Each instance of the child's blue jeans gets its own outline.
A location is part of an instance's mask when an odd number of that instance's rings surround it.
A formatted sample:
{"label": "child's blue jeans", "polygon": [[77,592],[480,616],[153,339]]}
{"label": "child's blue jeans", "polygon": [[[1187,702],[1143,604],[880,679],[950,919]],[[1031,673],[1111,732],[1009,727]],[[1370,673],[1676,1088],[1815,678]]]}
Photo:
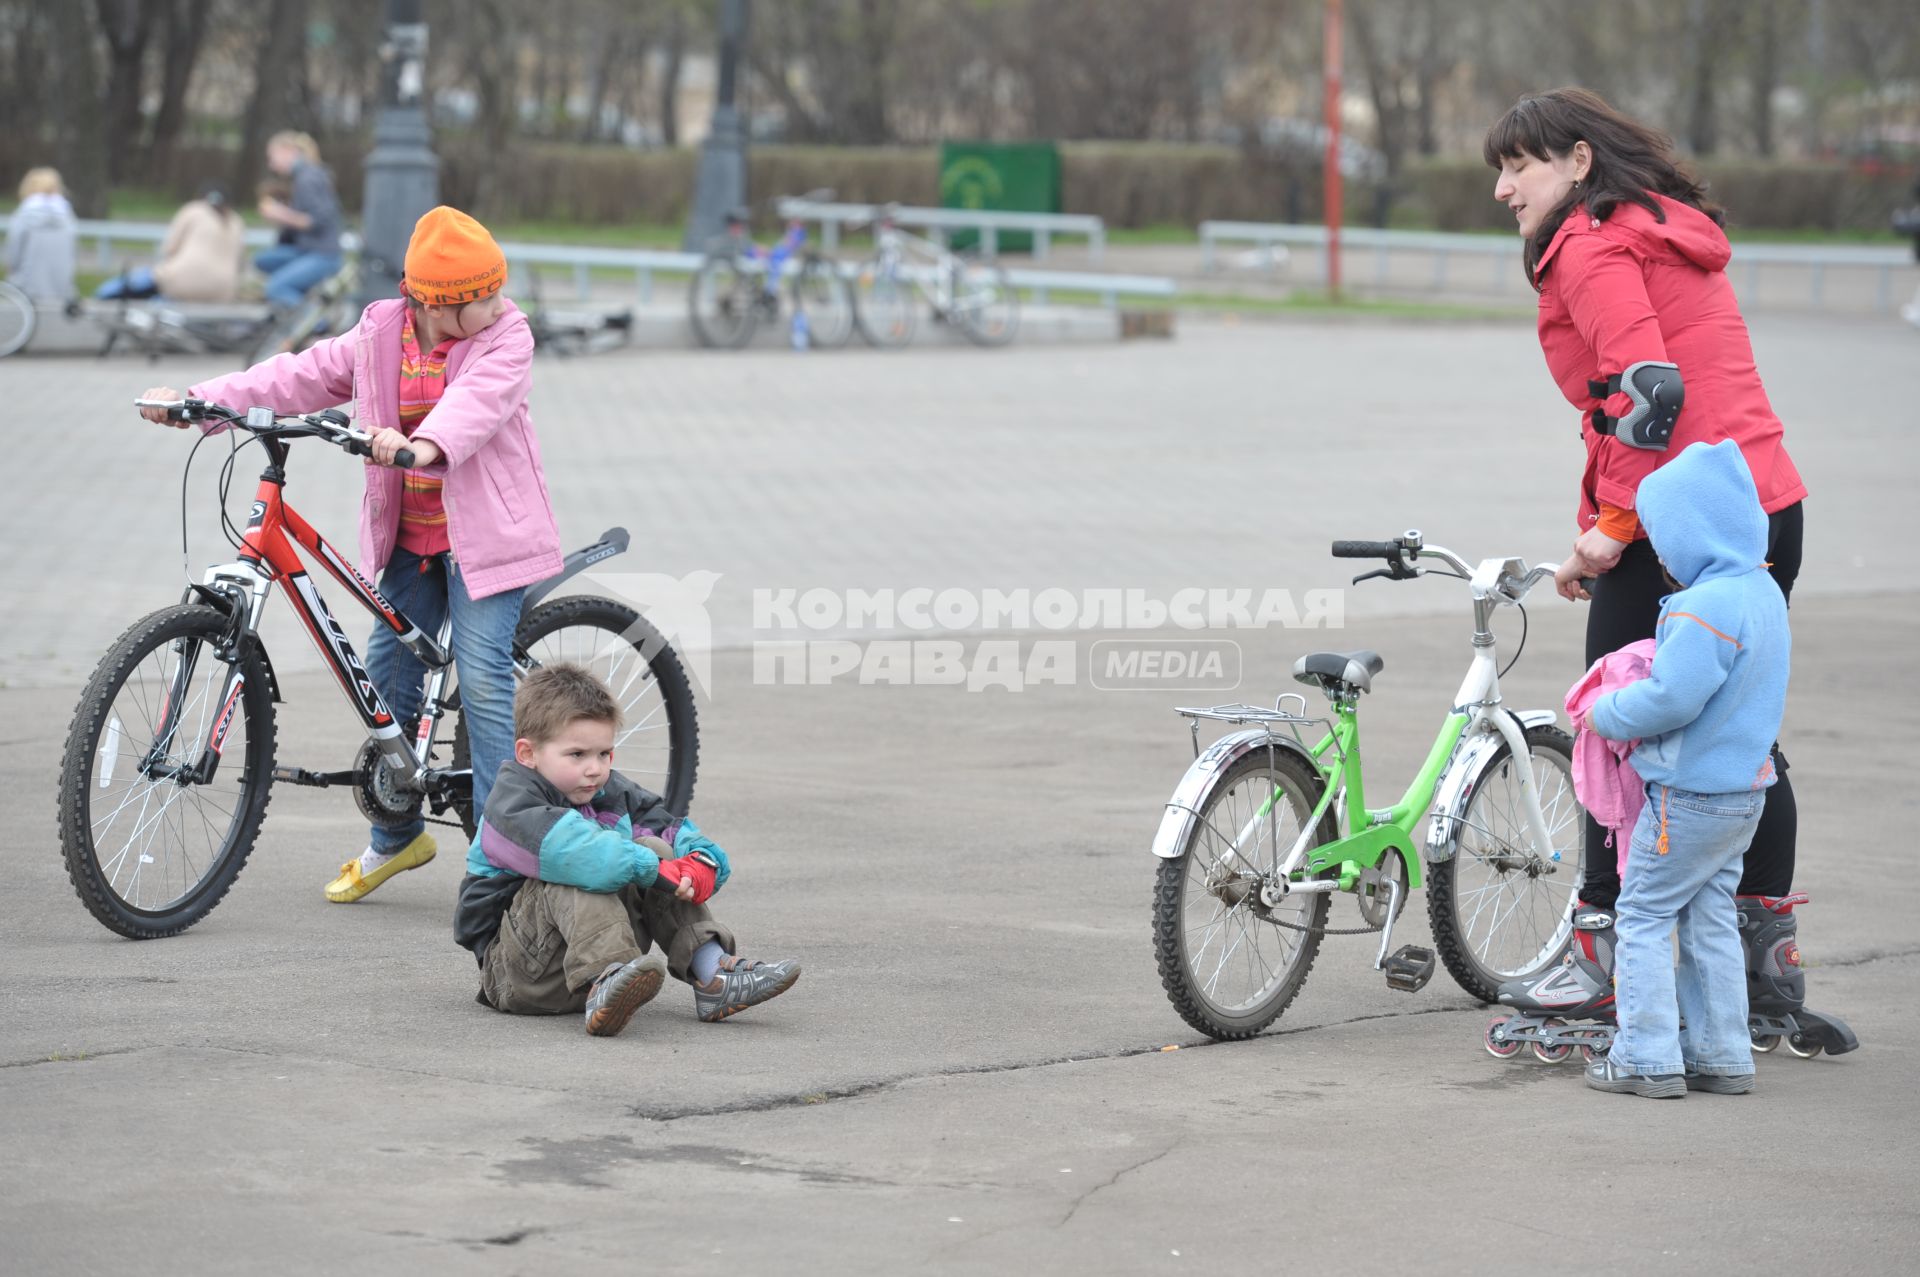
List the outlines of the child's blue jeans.
{"label": "child's blue jeans", "polygon": [[[1754,1072],[1747,1016],[1745,961],[1734,898],[1746,852],[1764,808],[1765,790],[1707,795],[1649,783],[1646,804],[1635,827],[1617,908],[1615,970],[1620,1028],[1610,1054],[1617,1068],[1635,1074],[1701,1073],[1739,1075]],[[1680,945],[1677,975],[1669,942],[1677,928]]]}
{"label": "child's blue jeans", "polygon": [[[513,705],[515,693],[511,645],[518,624],[524,591],[516,588],[475,601],[468,596],[460,573],[450,554],[425,558],[396,547],[378,583],[381,594],[420,629],[432,636],[451,609],[451,644],[471,756],[475,819],[479,818],[501,765],[514,756]],[[367,672],[397,721],[403,724],[421,713],[426,667],[385,625],[377,623],[367,649]],[[426,828],[417,821],[399,829],[372,827],[370,845],[378,854],[396,853]]]}

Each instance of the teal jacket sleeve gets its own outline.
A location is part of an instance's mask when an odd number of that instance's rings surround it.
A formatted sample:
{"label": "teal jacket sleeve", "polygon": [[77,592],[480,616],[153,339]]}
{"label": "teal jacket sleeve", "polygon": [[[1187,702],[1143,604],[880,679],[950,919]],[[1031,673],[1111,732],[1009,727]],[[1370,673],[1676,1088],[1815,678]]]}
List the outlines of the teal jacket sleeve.
{"label": "teal jacket sleeve", "polygon": [[724,851],[701,831],[691,820],[687,819],[680,822],[674,836],[672,845],[677,856],[684,856],[697,851],[704,852],[712,858],[716,866],[715,891],[725,884],[730,876],[730,862]]}
{"label": "teal jacket sleeve", "polygon": [[1593,726],[1601,736],[1613,740],[1657,737],[1685,726],[1697,718],[1708,701],[1727,679],[1740,649],[1738,640],[1691,612],[1675,610],[1661,619],[1662,630],[1649,677],[1598,699],[1591,712]]}

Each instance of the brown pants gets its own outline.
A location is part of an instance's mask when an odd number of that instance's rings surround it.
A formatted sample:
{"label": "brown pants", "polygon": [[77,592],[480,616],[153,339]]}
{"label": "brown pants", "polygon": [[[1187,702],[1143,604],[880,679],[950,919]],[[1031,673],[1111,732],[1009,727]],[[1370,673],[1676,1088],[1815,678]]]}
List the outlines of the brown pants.
{"label": "brown pants", "polygon": [[518,1014],[558,1014],[583,1010],[592,983],[610,965],[632,961],[657,943],[666,955],[670,974],[687,981],[693,952],[710,939],[718,942],[729,954],[736,950],[732,930],[713,919],[705,906],[682,901],[666,893],[629,886],[616,893],[597,893],[534,879],[523,884],[507,911],[482,965],[482,998],[496,1010]]}

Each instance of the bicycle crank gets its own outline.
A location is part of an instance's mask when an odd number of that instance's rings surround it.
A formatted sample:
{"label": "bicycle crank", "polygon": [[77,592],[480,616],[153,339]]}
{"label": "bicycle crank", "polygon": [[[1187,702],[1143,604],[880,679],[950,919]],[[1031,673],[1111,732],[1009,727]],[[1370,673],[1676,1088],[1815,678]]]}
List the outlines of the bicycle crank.
{"label": "bicycle crank", "polygon": [[420,792],[409,788],[375,741],[369,739],[363,743],[356,757],[353,784],[356,804],[371,823],[386,828],[405,827],[420,818],[423,796]]}

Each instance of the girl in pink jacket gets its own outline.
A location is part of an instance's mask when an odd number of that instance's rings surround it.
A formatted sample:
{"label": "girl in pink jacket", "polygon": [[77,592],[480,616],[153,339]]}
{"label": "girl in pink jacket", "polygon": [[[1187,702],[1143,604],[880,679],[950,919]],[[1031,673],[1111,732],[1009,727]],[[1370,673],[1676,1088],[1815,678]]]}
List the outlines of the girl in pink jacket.
{"label": "girl in pink jacket", "polygon": [[[359,567],[393,604],[430,634],[451,613],[451,643],[472,754],[475,812],[483,810],[498,768],[512,756],[514,679],[511,649],[525,589],[561,568],[558,533],[527,406],[534,343],[525,317],[501,293],[507,269],[501,249],[482,225],[459,211],[442,205],[420,218],[407,249],[401,298],[370,303],[355,328],[299,354],[282,354],[243,372],[195,385],[186,393],[240,410],[262,404],[281,414],[313,412],[353,400],[361,423],[373,436],[361,514]],[[325,887],[328,900],[345,904],[360,899],[397,873],[434,858],[436,845],[419,821],[401,829],[372,828],[369,845]],[[386,626],[375,625],[367,650],[367,670],[399,722],[419,715],[425,668]],[[396,470],[394,457],[403,446],[414,453],[414,469]],[[179,400],[180,392],[160,386],[142,398]],[[150,420],[164,420],[160,410],[144,410]]]}

